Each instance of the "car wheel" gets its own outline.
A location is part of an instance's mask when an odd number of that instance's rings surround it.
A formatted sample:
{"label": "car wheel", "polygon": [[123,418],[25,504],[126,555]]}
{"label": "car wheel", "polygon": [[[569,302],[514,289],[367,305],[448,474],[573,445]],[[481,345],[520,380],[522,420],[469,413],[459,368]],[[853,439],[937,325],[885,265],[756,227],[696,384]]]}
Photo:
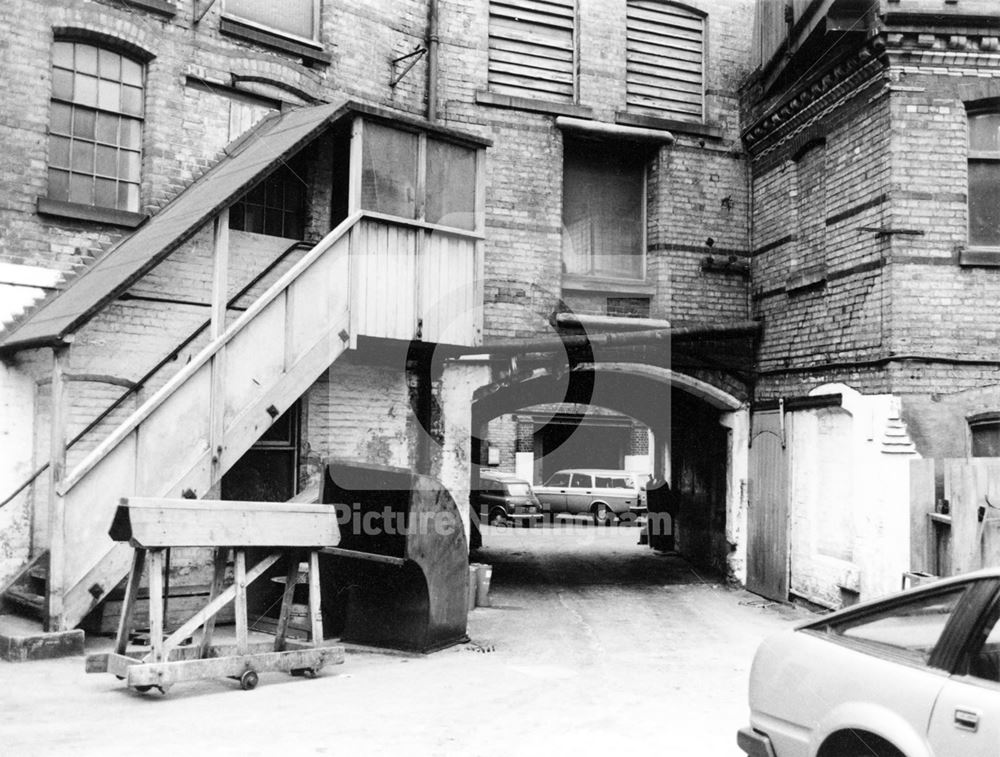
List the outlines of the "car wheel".
{"label": "car wheel", "polygon": [[506,512],[501,508],[495,508],[490,511],[488,523],[492,526],[505,527],[508,523]]}
{"label": "car wheel", "polygon": [[593,511],[594,520],[596,525],[610,526],[615,517],[613,511],[604,503],[599,503],[594,506]]}

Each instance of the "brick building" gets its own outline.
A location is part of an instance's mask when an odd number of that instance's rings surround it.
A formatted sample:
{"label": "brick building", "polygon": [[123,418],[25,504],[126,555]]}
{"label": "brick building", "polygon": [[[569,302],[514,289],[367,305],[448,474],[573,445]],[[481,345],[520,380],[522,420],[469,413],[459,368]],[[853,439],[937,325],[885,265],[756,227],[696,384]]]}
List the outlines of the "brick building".
{"label": "brick building", "polygon": [[[754,325],[748,323],[749,225],[746,165],[740,140],[738,87],[750,72],[752,3],[573,0],[513,1],[393,0],[372,3],[302,0],[280,6],[255,0],[17,0],[0,9],[5,36],[0,79],[4,93],[0,273],[4,301],[0,401],[3,411],[0,525],[0,582],[7,583],[29,565],[48,577],[41,614],[50,628],[73,627],[115,589],[125,567],[106,539],[107,523],[118,497],[131,494],[268,499],[308,496],[326,456],[416,468],[441,478],[465,513],[490,420],[528,408],[563,403],[628,416],[643,425],[651,465],[684,495],[677,544],[693,558],[742,576],[746,430]],[[173,564],[174,579],[200,570],[199,554]]]}
{"label": "brick building", "polygon": [[[753,77],[744,90],[743,132],[752,182],[752,311],[763,327],[758,353],[751,439],[751,483],[758,470],[748,529],[748,586],[771,596],[797,595],[829,607],[892,590],[923,548],[918,535],[911,541],[909,470],[912,457],[997,456],[998,411],[997,329],[988,303],[997,296],[998,197],[995,170],[1000,79],[998,7],[993,1],[886,0],[862,2],[759,3]],[[950,569],[941,560],[918,566],[940,574]],[[926,513],[914,510],[914,524],[926,523]],[[770,465],[766,482],[758,472]]]}

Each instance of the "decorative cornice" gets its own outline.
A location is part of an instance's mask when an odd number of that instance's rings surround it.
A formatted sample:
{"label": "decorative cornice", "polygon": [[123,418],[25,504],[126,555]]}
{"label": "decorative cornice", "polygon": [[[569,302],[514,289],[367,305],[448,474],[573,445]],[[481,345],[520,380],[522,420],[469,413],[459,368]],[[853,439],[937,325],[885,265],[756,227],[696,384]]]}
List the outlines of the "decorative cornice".
{"label": "decorative cornice", "polygon": [[828,103],[834,101],[883,70],[885,65],[881,62],[886,49],[885,42],[881,37],[873,37],[860,49],[825,70],[821,70],[802,82],[777,103],[768,109],[742,132],[742,139],[752,153],[769,137],[775,138],[783,131],[812,113],[824,109]]}

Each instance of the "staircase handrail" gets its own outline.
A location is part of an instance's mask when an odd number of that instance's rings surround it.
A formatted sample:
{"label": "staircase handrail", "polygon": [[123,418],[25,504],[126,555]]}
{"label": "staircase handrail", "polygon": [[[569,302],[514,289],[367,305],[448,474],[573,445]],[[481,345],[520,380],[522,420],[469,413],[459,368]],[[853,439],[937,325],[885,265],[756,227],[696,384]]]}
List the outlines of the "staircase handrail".
{"label": "staircase handrail", "polygon": [[279,296],[306,270],[333,245],[339,241],[365,215],[363,211],[358,211],[348,216],[330,232],[256,300],[218,337],[207,345],[157,391],[116,428],[111,434],[68,473],[56,490],[63,496],[83,479],[85,475],[110,453],[196,372],[227,344],[268,305]]}
{"label": "staircase handrail", "polygon": [[[66,449],[71,449],[97,427],[127,399],[143,389],[156,374],[171,361],[175,360],[180,351],[189,345],[210,326],[212,320],[208,319],[203,322],[169,352],[141,377],[132,383],[125,392],[118,397],[80,431],[67,442]],[[309,249],[313,247],[301,240],[296,240],[238,291],[227,302],[227,310],[233,308],[266,276],[285,260],[292,251],[303,248]],[[35,469],[27,478],[0,501],[0,510],[11,502],[23,491],[34,483],[50,466],[50,461],[46,461]]]}

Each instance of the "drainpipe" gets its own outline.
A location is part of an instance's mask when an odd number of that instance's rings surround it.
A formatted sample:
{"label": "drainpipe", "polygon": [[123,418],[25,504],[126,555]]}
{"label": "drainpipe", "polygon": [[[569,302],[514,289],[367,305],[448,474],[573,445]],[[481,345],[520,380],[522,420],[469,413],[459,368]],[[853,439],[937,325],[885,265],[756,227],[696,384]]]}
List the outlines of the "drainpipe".
{"label": "drainpipe", "polygon": [[427,121],[434,123],[437,119],[438,39],[438,0],[429,0],[428,58],[427,76],[428,80],[427,87]]}

